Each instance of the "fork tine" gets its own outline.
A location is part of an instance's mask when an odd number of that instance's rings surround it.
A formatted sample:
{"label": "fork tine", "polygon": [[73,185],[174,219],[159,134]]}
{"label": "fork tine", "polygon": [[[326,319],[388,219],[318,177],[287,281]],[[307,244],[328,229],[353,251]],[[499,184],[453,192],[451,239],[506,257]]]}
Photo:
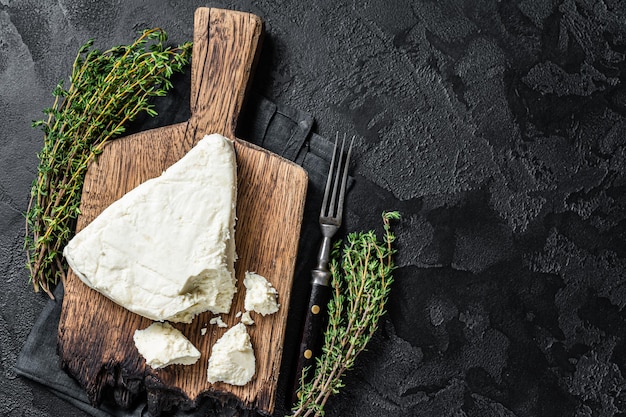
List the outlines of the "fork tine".
{"label": "fork tine", "polygon": [[348,169],[350,161],[352,149],[353,144],[355,137],[353,136],[350,143],[344,165],[344,168],[341,188],[338,205],[337,212],[337,218],[340,223],[342,218],[343,208],[344,201],[348,175]]}
{"label": "fork tine", "polygon": [[323,200],[321,207],[320,217],[324,217],[328,215],[327,213],[328,207],[327,208],[328,199],[332,182],[334,166],[335,162],[338,145],[339,132],[337,132],[335,143],[331,160],[326,184],[325,189]]}
{"label": "fork tine", "polygon": [[[341,148],[339,148],[339,133],[337,133],[327,180],[320,214],[320,218],[326,218],[336,223],[341,223],[344,202],[347,183],[349,164],[355,136],[352,136],[346,156],[344,152],[347,140],[347,136],[345,133],[341,144]],[[339,151],[339,156],[336,155]],[[330,196],[330,202],[328,201]]]}
{"label": "fork tine", "polygon": [[342,164],[344,153],[344,151],[346,136],[344,132],[344,137],[342,142],[341,149],[338,162],[337,162],[333,188],[330,205],[329,206],[328,216],[333,217],[337,216],[335,210],[337,193],[339,189],[339,183],[341,176],[343,164]]}

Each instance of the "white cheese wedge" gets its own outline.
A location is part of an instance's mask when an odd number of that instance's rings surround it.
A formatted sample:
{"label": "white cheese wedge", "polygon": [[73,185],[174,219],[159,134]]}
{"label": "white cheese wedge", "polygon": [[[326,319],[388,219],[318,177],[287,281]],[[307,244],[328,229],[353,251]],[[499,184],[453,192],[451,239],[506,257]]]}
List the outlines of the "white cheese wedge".
{"label": "white cheese wedge", "polygon": [[129,310],[156,321],[191,322],[194,316],[207,310],[216,314],[229,312],[233,296],[236,291],[234,271],[235,254],[236,160],[232,141],[218,134],[206,136],[181,159],[156,178],[144,182],[113,203],[68,243],[63,252],[71,268],[84,283]]}
{"label": "white cheese wedge", "polygon": [[158,369],[173,364],[192,365],[199,359],[201,354],[183,334],[168,323],[155,322],[144,330],[136,330],[133,337],[136,347],[141,355],[145,358],[147,364],[153,368]]}
{"label": "white cheese wedge", "polygon": [[280,306],[277,302],[277,290],[268,282],[266,278],[256,273],[246,271],[244,280],[244,284],[246,291],[244,305],[245,309],[249,311],[254,311],[264,316],[270,314],[277,312]]}
{"label": "white cheese wedge", "polygon": [[254,375],[256,363],[253,348],[248,334],[245,325],[239,323],[228,330],[213,346],[211,355],[208,362],[207,378],[210,383],[214,383],[220,381],[233,385],[242,386],[248,383]]}

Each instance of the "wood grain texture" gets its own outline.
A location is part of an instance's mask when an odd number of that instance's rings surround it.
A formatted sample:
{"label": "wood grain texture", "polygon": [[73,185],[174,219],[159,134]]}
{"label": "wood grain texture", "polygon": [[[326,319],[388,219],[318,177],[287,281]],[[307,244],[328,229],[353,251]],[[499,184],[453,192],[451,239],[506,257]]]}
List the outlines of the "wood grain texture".
{"label": "wood grain texture", "polygon": [[[238,168],[238,192],[236,238],[237,253],[236,272],[238,291],[235,296],[230,314],[221,316],[229,327],[237,323],[236,313],[244,310],[244,271],[254,271],[266,277],[278,291],[281,307],[275,315],[255,317],[255,325],[248,327],[257,360],[256,374],[252,381],[241,388],[222,383],[208,384],[206,374],[212,344],[228,330],[209,324],[212,314],[207,313],[197,316],[191,324],[174,324],[202,353],[200,360],[193,366],[176,365],[153,371],[136,350],[132,338],[134,331],[148,326],[151,321],[126,310],[86,286],[70,271],[65,281],[65,295],[59,327],[58,350],[63,366],[85,389],[93,404],[99,404],[106,392],[111,392],[119,405],[130,405],[145,388],[151,412],[157,413],[174,403],[192,405],[202,395],[234,397],[245,407],[269,414],[273,412],[299,237],[308,180],[306,173],[302,168],[265,150],[234,138],[236,123],[243,101],[262,33],[262,22],[252,14],[200,7],[195,14],[192,68],[191,117],[187,122],[143,132],[110,142],[96,162],[89,167],[85,181],[77,230],[81,230],[110,204],[147,179],[155,177],[179,159],[206,134],[217,132],[234,139]],[[207,327],[206,336],[201,334],[202,327]]]}

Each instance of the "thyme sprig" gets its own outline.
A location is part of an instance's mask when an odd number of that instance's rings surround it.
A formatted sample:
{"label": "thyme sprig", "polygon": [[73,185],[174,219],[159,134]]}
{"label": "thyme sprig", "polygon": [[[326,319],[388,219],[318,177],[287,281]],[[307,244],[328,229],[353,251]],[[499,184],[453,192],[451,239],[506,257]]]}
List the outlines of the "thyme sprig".
{"label": "thyme sprig", "polygon": [[345,372],[353,368],[357,357],[365,348],[377,328],[380,317],[385,314],[385,306],[393,280],[392,273],[394,266],[392,257],[395,252],[392,246],[395,237],[390,228],[390,220],[399,219],[399,212],[386,212],[382,214],[384,233],[383,241],[379,242],[374,231],[352,233],[348,235],[346,244],[341,249],[341,241],[335,245],[330,266],[333,295],[328,305],[329,317],[321,356],[316,359],[316,368],[312,379],[308,383],[307,373],[309,369],[304,369],[298,393],[298,400],[293,409],[293,417],[324,415],[324,406],[331,395],[338,393],[343,386],[342,378]]}
{"label": "thyme sprig", "polygon": [[32,126],[42,128],[44,135],[43,149],[38,155],[39,161],[37,176],[32,186],[30,202],[26,216],[26,233],[25,244],[31,281],[35,291],[43,290],[53,299],[51,288],[65,275],[67,268],[62,255],[62,250],[73,234],[76,219],[80,212],[81,191],[88,164],[100,154],[105,143],[125,132],[125,126],[143,112],[151,116],[156,115],[156,111],[150,101],[150,97],[163,96],[172,86],[170,79],[175,72],[182,72],[190,60],[192,46],[190,42],[174,48],[165,46],[168,37],[163,29],[155,28],[144,31],[132,44],[116,46],[103,52],[93,48],[94,41],[90,40],[80,48],[73,64],[69,88],[65,89],[62,80],[52,92],[55,99],[52,107],[43,110],[48,119],[34,122]]}

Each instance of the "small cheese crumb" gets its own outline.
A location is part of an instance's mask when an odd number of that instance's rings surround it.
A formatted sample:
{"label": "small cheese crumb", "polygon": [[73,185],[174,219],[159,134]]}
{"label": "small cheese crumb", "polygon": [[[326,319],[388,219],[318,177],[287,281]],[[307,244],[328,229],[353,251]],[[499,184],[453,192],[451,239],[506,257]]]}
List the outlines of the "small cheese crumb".
{"label": "small cheese crumb", "polygon": [[225,328],[229,326],[222,320],[221,316],[215,316],[210,320],[210,324],[214,324],[213,325],[217,324],[219,328]]}
{"label": "small cheese crumb", "polygon": [[200,330],[201,332],[201,334],[202,336],[206,335],[207,331],[207,329],[208,328],[204,327]]}
{"label": "small cheese crumb", "polygon": [[242,316],[242,312],[240,311],[238,311],[236,315],[236,318],[238,318]]}
{"label": "small cheese crumb", "polygon": [[246,271],[245,273],[244,284],[246,291],[244,306],[246,310],[255,312],[263,315],[263,316],[277,312],[280,306],[277,302],[277,290],[268,282],[266,278],[256,273]]}
{"label": "small cheese crumb", "polygon": [[207,379],[211,384],[220,381],[233,385],[242,386],[248,383],[254,377],[256,362],[251,342],[245,326],[241,322],[227,331],[213,346],[211,356],[208,362],[207,375]]}
{"label": "small cheese crumb", "polygon": [[133,337],[136,347],[141,355],[145,358],[147,364],[154,369],[162,368],[172,364],[192,365],[200,358],[200,353],[186,337],[178,330],[168,323],[155,322],[144,330],[136,330]]}
{"label": "small cheese crumb", "polygon": [[250,313],[251,312],[247,311],[241,316],[241,322],[246,325],[252,325],[254,324],[254,320],[251,318]]}

